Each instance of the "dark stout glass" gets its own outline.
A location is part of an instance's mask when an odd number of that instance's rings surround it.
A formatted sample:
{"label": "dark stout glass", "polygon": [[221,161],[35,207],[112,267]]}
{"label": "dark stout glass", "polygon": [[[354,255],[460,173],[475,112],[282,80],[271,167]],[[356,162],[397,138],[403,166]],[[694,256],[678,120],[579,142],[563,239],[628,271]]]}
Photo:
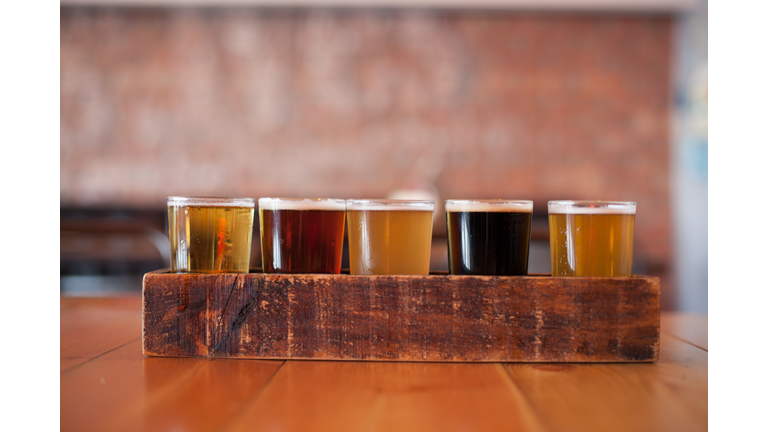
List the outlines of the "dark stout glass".
{"label": "dark stout glass", "polygon": [[532,213],[532,201],[522,201],[487,200],[483,201],[447,200],[446,205],[450,273],[456,275],[527,275]]}
{"label": "dark stout glass", "polygon": [[259,202],[259,208],[263,270],[267,273],[314,273],[339,274],[341,269],[342,250],[345,225],[345,200],[262,198]]}

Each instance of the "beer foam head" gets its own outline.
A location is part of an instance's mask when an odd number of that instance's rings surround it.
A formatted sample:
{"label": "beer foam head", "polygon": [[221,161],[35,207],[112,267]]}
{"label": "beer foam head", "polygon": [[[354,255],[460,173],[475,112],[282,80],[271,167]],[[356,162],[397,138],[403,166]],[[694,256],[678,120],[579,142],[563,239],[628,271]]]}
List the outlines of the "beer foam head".
{"label": "beer foam head", "polygon": [[212,207],[238,207],[255,208],[255,200],[252,198],[217,197],[190,197],[172,196],[167,198],[167,205],[173,207],[187,207],[191,206]]}
{"label": "beer foam head", "polygon": [[636,203],[632,202],[598,201],[548,201],[548,212],[551,214],[629,214],[634,215],[636,212]]}
{"label": "beer foam head", "polygon": [[434,200],[409,200],[387,199],[359,199],[355,200],[346,200],[348,210],[383,211],[434,211]]}
{"label": "beer foam head", "polygon": [[491,200],[446,200],[445,205],[446,212],[505,212],[528,213],[532,213],[533,207],[533,201],[527,200],[511,200],[493,199]]}
{"label": "beer foam head", "polygon": [[345,199],[319,198],[260,198],[258,202],[260,209],[265,210],[321,210],[346,211]]}

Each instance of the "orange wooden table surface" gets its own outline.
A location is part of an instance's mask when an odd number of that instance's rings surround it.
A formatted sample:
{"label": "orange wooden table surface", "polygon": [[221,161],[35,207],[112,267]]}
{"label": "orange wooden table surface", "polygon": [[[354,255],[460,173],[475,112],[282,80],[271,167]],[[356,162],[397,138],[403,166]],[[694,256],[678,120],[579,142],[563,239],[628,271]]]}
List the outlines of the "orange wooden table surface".
{"label": "orange wooden table surface", "polygon": [[708,401],[707,316],[664,312],[661,321],[661,354],[658,363],[613,364],[425,363],[301,361],[275,361],[144,357],[141,350],[141,299],[137,297],[118,299],[61,299],[61,430],[68,431],[232,431],[260,430],[277,431],[428,431],[432,430],[545,431],[665,431],[706,430]]}

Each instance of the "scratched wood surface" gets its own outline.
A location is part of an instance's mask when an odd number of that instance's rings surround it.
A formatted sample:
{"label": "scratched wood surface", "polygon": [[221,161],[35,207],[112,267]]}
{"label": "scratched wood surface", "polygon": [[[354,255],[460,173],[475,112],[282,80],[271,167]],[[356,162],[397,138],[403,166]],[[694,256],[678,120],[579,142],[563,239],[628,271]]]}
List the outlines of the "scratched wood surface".
{"label": "scratched wood surface", "polygon": [[408,276],[290,275],[256,273],[213,275],[172,274],[162,271],[145,274],[143,292],[143,348],[146,355],[224,358],[423,361],[534,362],[639,362],[659,359],[659,279],[641,276],[626,278],[583,278],[455,276],[444,275]]}
{"label": "scratched wood surface", "polygon": [[[313,431],[506,431],[707,431],[708,353],[682,333],[670,333],[683,325],[695,337],[708,335],[706,321],[688,314],[662,313],[659,361],[648,363],[586,364],[582,363],[480,363],[350,362],[151,357],[142,354],[140,300],[102,299],[96,301],[62,298],[61,326],[62,362],[71,356],[85,360],[61,371],[61,431],[231,431],[252,430]],[[109,325],[112,316],[120,326]],[[130,332],[115,331],[125,325]]]}

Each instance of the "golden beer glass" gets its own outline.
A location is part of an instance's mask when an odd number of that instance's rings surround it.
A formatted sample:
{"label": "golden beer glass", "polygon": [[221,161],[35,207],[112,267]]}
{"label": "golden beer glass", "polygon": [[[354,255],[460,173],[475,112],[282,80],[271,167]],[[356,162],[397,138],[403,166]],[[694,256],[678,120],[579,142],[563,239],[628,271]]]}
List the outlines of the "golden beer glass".
{"label": "golden beer glass", "polygon": [[432,218],[434,210],[434,200],[347,200],[347,212],[350,265],[350,274],[381,275],[427,275],[429,270],[432,230]]}
{"label": "golden beer glass", "polygon": [[171,256],[170,268],[172,272],[189,273],[248,273],[252,238],[255,202],[252,198],[179,197],[174,196],[167,199],[169,237]]}
{"label": "golden beer glass", "polygon": [[589,201],[549,201],[548,205],[552,276],[630,276],[632,267],[633,239],[636,206],[634,202]]}

